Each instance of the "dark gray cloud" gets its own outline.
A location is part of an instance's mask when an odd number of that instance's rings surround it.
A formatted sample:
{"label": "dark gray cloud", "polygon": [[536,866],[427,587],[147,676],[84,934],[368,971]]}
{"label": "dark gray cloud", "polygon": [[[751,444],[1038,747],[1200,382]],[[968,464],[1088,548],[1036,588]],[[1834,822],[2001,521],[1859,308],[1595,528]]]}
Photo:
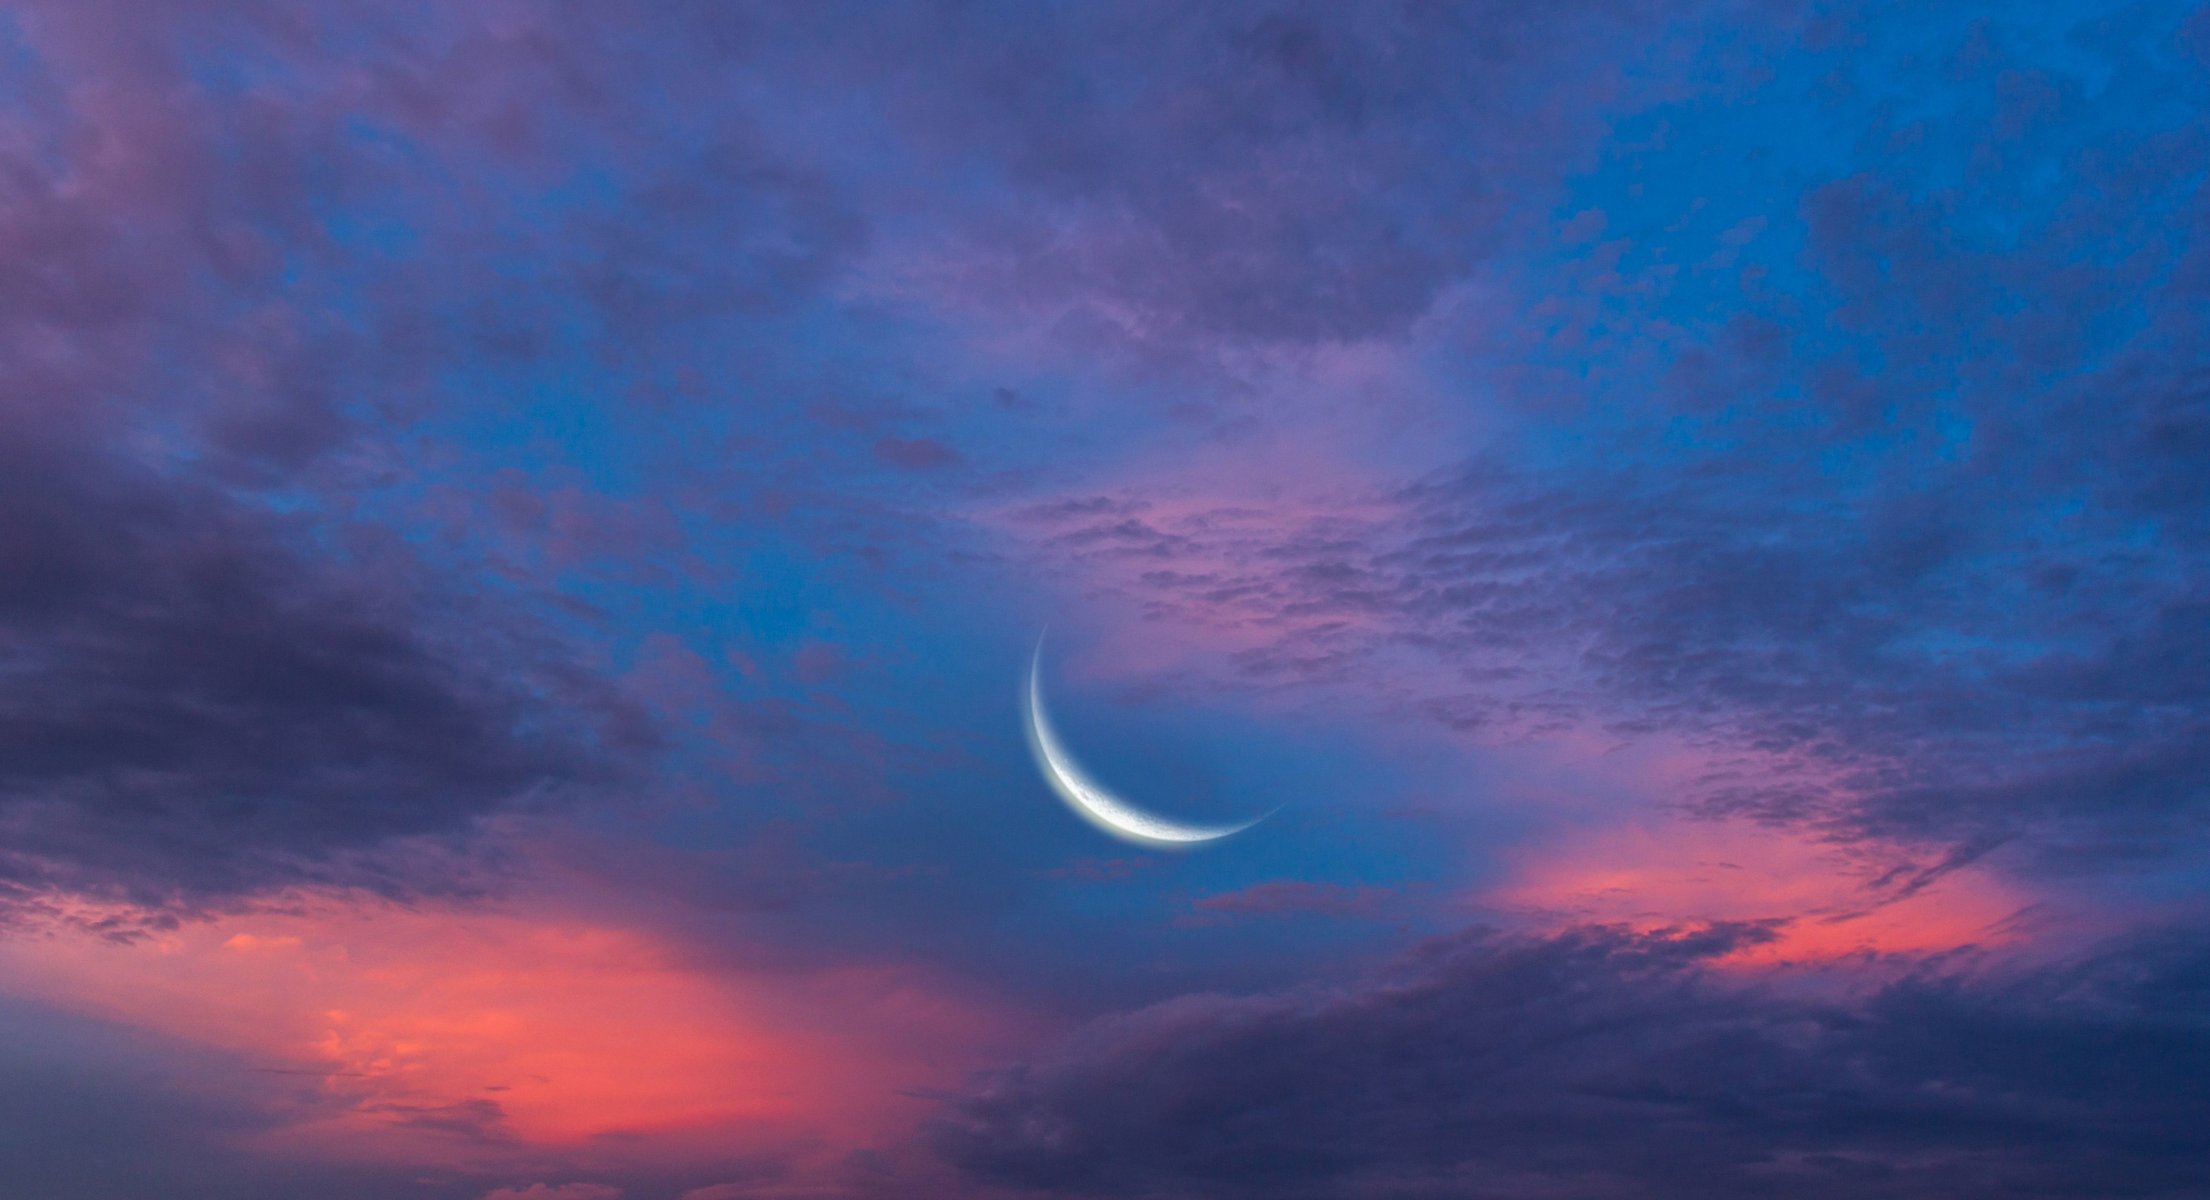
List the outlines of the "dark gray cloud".
{"label": "dark gray cloud", "polygon": [[14,883],[159,904],[323,877],[387,884],[367,863],[340,870],[344,856],[400,838],[464,833],[476,817],[517,806],[550,803],[617,778],[653,740],[650,726],[569,651],[492,606],[437,598],[403,550],[347,555],[305,547],[305,532],[199,486],[132,470],[94,452],[0,444],[0,557],[6,564],[0,623],[8,683],[0,708],[0,873]]}
{"label": "dark gray cloud", "polygon": [[[664,580],[682,537],[663,508],[623,504],[525,471],[559,469],[565,424],[648,401],[661,413],[729,398],[701,382],[726,339],[701,336],[702,321],[767,320],[815,296],[867,240],[866,221],[822,180],[762,140],[727,74],[751,47],[743,15],[700,7],[562,14],[513,9],[400,19],[386,6],[288,8],[248,3],[170,11],[100,1],[28,5],[0,30],[11,78],[0,112],[22,135],[0,144],[0,352],[0,712],[0,883],[19,904],[62,890],[169,906],[320,878],[400,890],[451,877],[448,865],[407,866],[497,814],[633,784],[658,735],[574,636],[575,618],[605,620],[532,573],[623,556]],[[539,371],[601,380],[593,395],[547,421]],[[884,437],[884,459],[914,469],[958,462],[946,442]],[[479,520],[501,491],[535,501],[520,521]],[[540,421],[542,436],[517,453],[497,440]],[[773,394],[772,425],[811,402]]]}
{"label": "dark gray cloud", "polygon": [[1534,1195],[1597,1199],[1619,1197],[2186,1196],[2199,1184],[2195,1166],[2210,1147],[2210,1103],[2197,1083],[2210,1062],[2210,1026],[2202,1021],[2210,966],[2191,934],[2139,940],[2059,966],[2008,971],[1930,968],[1853,998],[1823,998],[1818,988],[1753,987],[1710,970],[1710,959],[1770,935],[1759,926],[1648,935],[1594,927],[1536,940],[1473,932],[1438,941],[1367,977],[1262,996],[1187,996],[1095,1025],[1052,1057],[984,1076],[935,1123],[933,1141],[947,1158],[989,1181],[1051,1195],[1415,1197]]}
{"label": "dark gray cloud", "polygon": [[[404,477],[403,428],[462,350],[451,338],[421,336],[421,318],[481,266],[466,217],[443,222],[406,191],[422,174],[377,149],[412,134],[423,154],[485,150],[418,106],[463,110],[467,79],[434,71],[443,99],[395,74],[338,102],[318,44],[281,13],[242,6],[202,30],[241,71],[280,48],[310,57],[282,86],[237,90],[194,70],[202,48],[175,26],[112,6],[35,6],[5,30],[21,81],[4,102],[37,135],[0,149],[0,241],[13,267],[0,287],[0,339],[11,365],[0,385],[0,861],[0,885],[15,906],[58,891],[171,908],[314,879],[400,890],[453,881],[446,866],[414,871],[385,851],[465,836],[484,815],[559,802],[629,777],[657,735],[584,654],[531,614],[532,598],[440,574],[373,497]],[[803,231],[756,254],[722,243],[729,292],[706,296],[622,229],[581,244],[581,295],[621,309],[624,271],[650,275],[654,323],[801,287],[810,243]],[[693,230],[721,187],[780,196],[725,155],[689,175],[698,190],[644,186],[638,202]],[[388,255],[376,235],[328,218],[346,207],[442,242],[449,255]],[[571,119],[590,109],[585,93],[545,86]],[[471,179],[494,188],[514,160],[495,158]],[[480,29],[459,36],[456,51],[500,38]],[[365,36],[406,40],[363,14]],[[531,49],[505,43],[518,71]]]}

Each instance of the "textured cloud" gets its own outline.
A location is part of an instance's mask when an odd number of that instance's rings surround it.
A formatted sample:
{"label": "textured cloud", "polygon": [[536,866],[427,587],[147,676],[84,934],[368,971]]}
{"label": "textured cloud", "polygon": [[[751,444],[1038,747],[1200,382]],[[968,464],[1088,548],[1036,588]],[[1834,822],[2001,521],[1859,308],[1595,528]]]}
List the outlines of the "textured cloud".
{"label": "textured cloud", "polygon": [[406,557],[370,552],[353,561],[305,558],[296,531],[208,490],[121,468],[94,455],[11,447],[12,469],[0,470],[10,584],[0,606],[0,632],[10,644],[10,684],[0,712],[0,821],[7,831],[6,876],[17,888],[52,887],[160,903],[324,877],[374,882],[376,873],[338,870],[340,859],[396,838],[463,832],[473,818],[519,805],[553,803],[568,789],[608,783],[652,735],[639,716],[564,651],[491,613],[449,603],[443,614],[406,586]]}
{"label": "textured cloud", "polygon": [[[811,288],[858,237],[851,216],[749,139],[739,114],[624,179],[621,196],[546,206],[507,227],[513,202],[564,170],[616,169],[642,146],[674,144],[670,128],[638,120],[623,80],[649,68],[650,43],[594,52],[535,15],[387,25],[378,9],[310,15],[235,5],[204,27],[123,5],[30,5],[3,31],[21,79],[0,116],[0,242],[15,266],[0,293],[0,341],[12,362],[0,395],[0,625],[10,685],[0,711],[0,883],[25,904],[45,890],[92,892],[163,906],[319,879],[404,889],[437,877],[374,855],[396,841],[464,834],[478,817],[609,790],[656,740],[649,724],[527,592],[439,568],[420,528],[404,528],[417,473],[466,478],[404,435],[411,422],[497,407],[496,389],[449,387],[455,372],[540,358],[573,328],[617,359],[686,321],[772,310]],[[545,488],[558,517],[508,522],[502,554],[551,572],[642,546],[634,505]],[[440,171],[475,199],[457,208],[420,189]],[[542,278],[518,289],[499,281],[521,263]]]}
{"label": "textured cloud", "polygon": [[[935,240],[889,256],[911,287],[996,323],[1039,321],[1086,354],[1133,348],[1167,364],[1232,359],[1239,350],[1395,337],[1527,227],[1521,196],[1551,186],[1603,132],[1602,106],[1681,91],[1679,78],[1637,69],[1664,46],[1730,5],[1676,7],[1668,24],[1645,4],[1596,2],[1547,5],[1539,14],[1513,4],[1224,4],[1196,12],[1173,6],[918,6],[901,11],[880,41],[852,42],[839,19],[833,71],[880,98],[902,135],[951,178],[996,184],[990,192],[961,188]],[[1734,34],[1751,38],[1759,14],[1740,5]]]}
{"label": "textured cloud", "polygon": [[[2046,28],[1878,21],[1832,58],[1816,39],[1794,51],[1833,70],[1813,97],[1777,81],[1740,86],[1865,129],[1860,145],[1788,148],[1750,117],[1721,118],[1692,100],[1656,106],[1649,123],[1692,122],[1695,139],[1616,147],[1582,179],[1544,248],[1488,270],[1528,284],[1522,300],[1472,310],[1480,326],[1446,335],[1458,383],[1495,399],[1476,454],[1420,470],[1365,461],[1343,478],[1277,478],[1273,493],[1218,485],[1250,451],[1232,442],[1164,486],[1146,469],[1030,501],[1015,517],[1039,552],[1076,565],[1099,591],[1233,654],[1246,686],[1343,692],[1486,739],[1544,736],[1575,727],[1694,738],[1766,762],[1760,770],[1683,789],[1705,811],[1905,840],[2013,841],[2005,856],[2056,871],[2199,846],[2206,819],[2199,664],[2210,636],[2200,522],[2201,284],[2190,234],[2203,220],[2199,66],[2167,43],[2170,16],[2106,25],[2053,13]],[[1358,436],[1340,413],[1287,413],[1269,433],[1318,457]],[[1911,122],[1892,111],[1904,94],[1937,115]],[[1732,188],[1704,187],[1700,173],[1722,158]],[[2070,30],[2084,58],[2068,59],[2048,39]]]}
{"label": "textured cloud", "polygon": [[934,1128],[935,1144],[954,1161],[990,1180],[1054,1195],[1449,1196],[1496,1193],[1590,1197],[1834,1196],[2184,1195],[2194,1184],[2185,1148],[2200,1149],[2206,1110],[2193,1080],[2210,1061],[2210,1036],[2195,1017],[2205,966],[2189,935],[2139,942],[2059,966],[1995,973],[1927,971],[1847,998],[1763,986],[1712,972],[1707,962],[1771,936],[1758,925],[1637,936],[1598,926],[1536,941],[1470,933],[1432,943],[1368,978],[1259,996],[1188,996],[1093,1026],[1054,1057],[985,1077]]}

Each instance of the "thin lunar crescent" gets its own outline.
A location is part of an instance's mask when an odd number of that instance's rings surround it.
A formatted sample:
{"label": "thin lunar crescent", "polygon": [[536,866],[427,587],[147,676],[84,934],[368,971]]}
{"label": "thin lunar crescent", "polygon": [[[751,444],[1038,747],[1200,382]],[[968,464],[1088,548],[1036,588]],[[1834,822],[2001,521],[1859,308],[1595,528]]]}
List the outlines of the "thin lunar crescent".
{"label": "thin lunar crescent", "polygon": [[1185,847],[1225,838],[1257,824],[1264,816],[1231,825],[1198,825],[1172,821],[1141,809],[1117,797],[1088,776],[1060,742],[1048,720],[1041,687],[1041,645],[1040,641],[1030,669],[1027,692],[1028,730],[1031,746],[1043,775],[1069,807],[1107,833],[1129,841],[1161,847]]}

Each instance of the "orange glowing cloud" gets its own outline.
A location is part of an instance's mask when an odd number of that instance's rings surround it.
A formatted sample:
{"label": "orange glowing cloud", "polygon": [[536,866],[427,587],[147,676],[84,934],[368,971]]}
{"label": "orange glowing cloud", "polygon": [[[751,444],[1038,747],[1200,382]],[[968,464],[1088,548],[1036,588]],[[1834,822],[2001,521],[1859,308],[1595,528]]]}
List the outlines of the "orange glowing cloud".
{"label": "orange glowing cloud", "polygon": [[972,1043],[991,1021],[892,969],[847,968],[773,977],[693,962],[673,944],[640,931],[458,907],[413,908],[328,901],[301,910],[228,916],[134,944],[63,932],[0,942],[0,979],[8,988],[80,1011],[235,1051],[287,1087],[304,1083],[317,1094],[284,1135],[288,1149],[457,1165],[490,1161],[519,1147],[649,1146],[655,1155],[825,1139],[849,1146],[913,1114],[896,1090],[928,1083],[945,1065],[929,1055]]}
{"label": "orange glowing cloud", "polygon": [[1939,870],[1934,859],[1891,846],[1826,840],[1799,830],[1659,816],[1582,831],[1518,855],[1510,880],[1481,899],[1543,919],[1612,922],[1644,930],[1711,921],[1775,921],[1776,940],[1739,952],[1731,961],[1739,965],[1821,961],[1857,954],[1921,954],[2008,941],[2007,924],[2028,904],[1993,874],[1970,866]]}

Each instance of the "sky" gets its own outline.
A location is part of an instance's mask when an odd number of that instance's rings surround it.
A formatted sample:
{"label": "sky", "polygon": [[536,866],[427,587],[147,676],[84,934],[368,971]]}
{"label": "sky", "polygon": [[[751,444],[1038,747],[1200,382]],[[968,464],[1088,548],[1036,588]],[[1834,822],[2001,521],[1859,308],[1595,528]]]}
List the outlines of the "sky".
{"label": "sky", "polygon": [[[1633,1200],[2200,1197],[2210,1149],[2210,13],[2188,3],[1400,2],[399,3],[394,0],[23,0],[0,11],[0,1167],[14,1200],[1256,1200]],[[1069,810],[1032,757],[1022,697],[1033,661],[1059,737],[1105,787],[1166,820],[1251,828],[1183,851],[1118,841]]]}

